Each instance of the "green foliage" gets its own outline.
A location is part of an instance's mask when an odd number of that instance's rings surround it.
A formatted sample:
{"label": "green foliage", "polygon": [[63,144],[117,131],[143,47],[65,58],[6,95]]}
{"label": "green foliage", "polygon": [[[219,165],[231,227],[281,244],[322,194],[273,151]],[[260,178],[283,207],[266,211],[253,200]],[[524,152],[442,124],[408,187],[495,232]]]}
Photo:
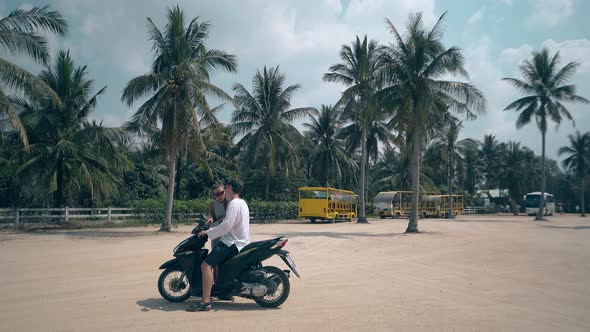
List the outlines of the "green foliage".
{"label": "green foliage", "polygon": [[[202,199],[196,199],[194,200],[175,200],[173,203],[173,207],[172,211],[174,220],[178,222],[195,222],[198,213],[208,214],[210,200]],[[165,218],[166,201],[163,197],[162,199],[154,199],[138,200],[129,202],[130,207],[134,208],[135,212],[144,215],[140,218],[156,223],[161,223]]]}
{"label": "green foliage", "polygon": [[[270,189],[268,199],[270,201],[296,201],[298,198],[298,188],[307,185],[307,182],[300,172],[288,175],[283,173],[276,174],[270,181]],[[245,170],[243,174],[244,190],[241,196],[247,199],[265,199],[266,195],[265,170],[261,169]]]}
{"label": "green foliage", "polygon": [[[284,201],[268,202],[257,199],[247,200],[251,215],[251,222],[271,222],[280,220],[297,219],[298,201]],[[193,200],[175,200],[173,204],[173,218],[175,222],[186,223],[194,223],[197,219],[197,215],[201,213],[207,215],[209,210],[210,199],[195,199]],[[141,219],[145,221],[156,223],[160,223],[165,217],[165,210],[166,204],[165,199],[152,199],[131,201],[129,205],[134,208],[136,213],[142,214]]]}
{"label": "green foliage", "polygon": [[267,222],[281,220],[290,220],[297,219],[298,215],[298,201],[280,201],[270,202],[259,200],[247,200],[252,217],[251,222]]}
{"label": "green foliage", "polygon": [[118,191],[111,196],[109,205],[119,207],[127,207],[131,201],[150,199],[159,199],[164,197],[165,193],[164,185],[165,181],[164,177],[159,172],[160,166],[155,166],[143,163],[139,163],[134,165],[133,169],[125,173],[123,177],[123,183]]}

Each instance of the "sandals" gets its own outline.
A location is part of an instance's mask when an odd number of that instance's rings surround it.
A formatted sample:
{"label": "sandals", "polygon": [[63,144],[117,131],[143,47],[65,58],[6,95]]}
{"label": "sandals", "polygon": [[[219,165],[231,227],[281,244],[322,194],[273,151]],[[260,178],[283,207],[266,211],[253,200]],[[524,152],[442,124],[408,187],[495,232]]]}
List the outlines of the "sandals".
{"label": "sandals", "polygon": [[211,311],[212,309],[211,303],[204,303],[200,302],[192,305],[185,310],[191,312],[202,311]]}

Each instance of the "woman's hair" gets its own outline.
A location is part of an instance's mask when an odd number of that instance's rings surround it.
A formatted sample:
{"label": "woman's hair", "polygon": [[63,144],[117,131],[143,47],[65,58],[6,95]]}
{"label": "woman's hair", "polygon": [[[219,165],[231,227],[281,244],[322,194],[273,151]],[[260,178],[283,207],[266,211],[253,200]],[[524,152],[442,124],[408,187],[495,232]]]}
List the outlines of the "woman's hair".
{"label": "woman's hair", "polygon": [[220,182],[216,182],[212,185],[211,189],[212,193],[215,189],[225,189],[224,184]]}

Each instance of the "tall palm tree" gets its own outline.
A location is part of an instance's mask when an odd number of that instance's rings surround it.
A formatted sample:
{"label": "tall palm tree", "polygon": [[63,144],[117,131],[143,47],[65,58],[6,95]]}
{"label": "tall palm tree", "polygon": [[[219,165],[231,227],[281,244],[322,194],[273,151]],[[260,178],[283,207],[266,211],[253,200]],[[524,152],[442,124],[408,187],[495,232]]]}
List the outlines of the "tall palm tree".
{"label": "tall palm tree", "polygon": [[[386,147],[381,157],[374,166],[374,179],[377,179],[374,184],[378,187],[388,191],[395,190],[406,191],[411,189],[412,174],[411,161],[411,155],[405,153],[399,153],[394,149],[390,147]],[[436,186],[429,176],[424,173],[420,175],[423,180],[421,184],[421,191],[429,191]]]}
{"label": "tall palm tree", "polygon": [[586,217],[585,210],[585,200],[584,193],[586,189],[585,185],[587,176],[590,172],[590,132],[586,132],[582,135],[578,130],[575,135],[567,135],[570,142],[569,146],[563,146],[557,151],[560,156],[565,154],[566,158],[562,161],[564,168],[570,170],[580,181],[581,215],[582,217]]}
{"label": "tall palm tree", "polygon": [[253,81],[252,94],[242,84],[235,84],[233,88],[238,109],[232,114],[232,125],[237,134],[244,135],[238,143],[238,146],[243,147],[243,154],[247,157],[244,161],[250,165],[264,166],[265,172],[265,200],[269,200],[270,182],[272,177],[279,169],[287,173],[296,169],[298,162],[295,147],[292,143],[296,137],[301,135],[292,123],[296,120],[302,118],[315,109],[308,107],[291,109],[291,99],[294,93],[301,88],[299,84],[284,87],[286,76],[280,73],[278,67],[272,67],[268,69],[264,67],[262,71],[258,70],[254,76]]}
{"label": "tall palm tree", "polygon": [[[35,7],[27,10],[23,9],[14,10],[7,16],[0,19],[0,51],[5,51],[13,55],[25,54],[40,64],[48,65],[50,59],[47,39],[38,32],[48,32],[63,36],[67,30],[67,23],[58,11],[51,10],[49,6]],[[55,104],[60,104],[58,96],[41,80],[35,75],[5,59],[0,58],[0,82],[17,92],[30,96],[38,97],[44,94],[50,94]],[[10,120],[13,128],[17,131],[24,146],[28,147],[28,138],[20,119],[5,91],[0,88],[0,115],[6,114]]]}
{"label": "tall palm tree", "polygon": [[463,182],[465,190],[469,193],[473,195],[475,194],[477,185],[478,185],[483,177],[484,162],[483,162],[479,148],[479,144],[474,140],[474,144],[470,144],[464,149],[462,153],[463,157],[464,171],[463,176]]}
{"label": "tall palm tree", "polygon": [[484,164],[485,184],[485,188],[488,189],[496,188],[498,185],[498,180],[501,162],[499,152],[499,142],[497,141],[495,136],[491,134],[484,135],[483,143],[481,141],[481,151],[482,157]]}
{"label": "tall palm tree", "polygon": [[381,85],[379,75],[382,65],[380,58],[382,47],[374,40],[368,41],[366,35],[362,41],[357,36],[351,45],[343,45],[340,54],[342,62],[331,66],[328,73],[323,74],[323,81],[341,83],[348,87],[343,93],[338,105],[343,107],[343,112],[346,116],[346,120],[352,122],[356,129],[351,132],[360,132],[360,140],[361,154],[359,170],[360,174],[359,189],[360,209],[358,223],[367,223],[365,212],[365,197],[368,132],[375,120],[383,117],[383,110],[377,95]]}
{"label": "tall palm tree", "polygon": [[543,220],[545,202],[544,197],[546,186],[545,161],[546,135],[548,120],[552,120],[558,127],[564,117],[574,121],[563,102],[577,102],[590,103],[587,99],[576,95],[576,85],[564,85],[580,65],[575,62],[571,62],[559,69],[560,56],[558,51],[551,58],[548,49],[544,48],[539,52],[534,52],[531,61],[527,60],[519,67],[524,80],[512,78],[502,78],[526,95],[508,105],[504,110],[513,110],[520,112],[516,124],[518,129],[529,123],[534,118],[541,133],[542,139],[541,180],[541,196],[540,207],[535,220]]}
{"label": "tall palm tree", "polygon": [[311,119],[311,123],[304,123],[303,126],[307,129],[305,136],[310,139],[314,146],[310,156],[310,174],[321,186],[335,186],[342,181],[343,177],[347,175],[354,175],[356,168],[354,161],[345,150],[343,142],[336,137],[342,126],[340,116],[340,112],[332,106],[322,104],[320,114],[312,114]]}
{"label": "tall palm tree", "polygon": [[[380,146],[387,148],[392,148],[392,144],[396,138],[392,132],[394,129],[392,120],[388,121],[389,115],[385,112],[376,112],[368,126],[366,133],[366,158],[365,183],[368,184],[369,180],[369,171],[371,168],[371,160],[374,166],[378,162]],[[352,122],[341,129],[336,137],[338,137],[345,140],[346,149],[350,152],[356,151],[361,147],[362,128],[358,122]],[[354,119],[355,114],[351,114],[343,113],[342,119]],[[368,193],[369,185],[365,185],[365,193]],[[354,112],[354,109],[348,108],[348,111]]]}
{"label": "tall palm tree", "polygon": [[204,119],[209,123],[218,123],[210,108],[206,96],[214,96],[225,101],[232,101],[231,97],[221,89],[210,83],[210,76],[212,71],[220,69],[235,73],[237,66],[235,57],[217,49],[207,49],[205,43],[209,35],[211,24],[199,21],[198,17],[192,19],[187,26],[184,14],[180,8],[176,6],[167,10],[167,23],[163,31],[159,30],[150,18],[147,19],[149,39],[152,43],[155,56],[150,72],[136,77],[129,81],[124,89],[121,99],[130,107],[141,97],[150,97],[138,109],[126,126],[130,130],[145,134],[146,128],[152,128],[161,124],[160,140],[165,151],[169,174],[166,208],[166,217],[163,221],[160,230],[169,231],[171,227],[173,202],[177,159],[182,148],[186,146],[196,156],[202,156],[206,150],[199,122]]}
{"label": "tall palm tree", "polygon": [[468,78],[468,74],[464,67],[463,57],[458,47],[445,48],[441,41],[443,33],[443,25],[446,12],[441,16],[429,32],[422,23],[422,13],[417,13],[409,17],[406,35],[402,36],[390,21],[386,20],[387,25],[395,40],[395,44],[390,45],[384,53],[383,58],[387,68],[386,77],[389,82],[388,86],[382,90],[383,98],[388,98],[392,104],[397,105],[399,111],[407,122],[407,129],[411,136],[413,145],[412,158],[413,162],[412,191],[412,206],[409,223],[406,232],[418,232],[417,213],[420,183],[420,163],[423,137],[432,126],[432,121],[450,109],[456,112],[465,114],[470,118],[475,117],[475,111],[485,111],[486,101],[482,93],[475,87],[468,83],[457,81],[447,80],[446,77],[456,75]]}
{"label": "tall palm tree", "polygon": [[464,160],[463,153],[471,147],[476,145],[476,143],[473,139],[467,138],[459,141],[458,139],[460,130],[462,127],[462,122],[452,116],[448,116],[447,122],[441,131],[441,135],[436,138],[432,148],[441,152],[442,161],[446,161],[447,167],[447,183],[449,199],[449,208],[448,219],[454,219],[452,206],[453,198],[453,180],[455,177],[456,164]]}
{"label": "tall palm tree", "polygon": [[535,155],[530,149],[521,146],[520,142],[509,141],[505,143],[498,144],[498,150],[499,158],[502,162],[498,170],[497,180],[500,187],[508,189],[510,198],[514,201],[520,201],[526,191],[532,184],[538,170],[535,164]]}
{"label": "tall palm tree", "polygon": [[77,67],[68,52],[60,51],[53,66],[39,73],[39,79],[56,93],[63,102],[62,106],[56,106],[50,95],[40,99],[25,100],[20,98],[11,98],[12,103],[23,109],[21,116],[31,142],[31,152],[23,156],[23,163],[19,170],[20,175],[34,176],[42,179],[48,187],[53,188],[55,195],[55,206],[63,207],[68,197],[85,190],[95,199],[100,201],[114,191],[120,175],[130,164],[126,157],[121,154],[117,146],[122,134],[121,130],[109,128],[88,120],[88,116],[95,108],[98,96],[104,93],[106,86],[92,95],[94,81],[88,78],[86,66]]}

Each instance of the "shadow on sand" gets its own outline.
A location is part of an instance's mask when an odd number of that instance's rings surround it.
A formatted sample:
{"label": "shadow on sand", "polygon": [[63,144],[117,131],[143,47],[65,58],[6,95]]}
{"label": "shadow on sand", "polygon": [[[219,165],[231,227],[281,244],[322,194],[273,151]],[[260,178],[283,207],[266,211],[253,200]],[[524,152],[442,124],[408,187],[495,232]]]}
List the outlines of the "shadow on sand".
{"label": "shadow on sand", "polygon": [[[411,234],[399,233],[394,233],[378,234],[372,233],[350,232],[313,232],[281,232],[280,234],[276,233],[259,233],[262,235],[266,235],[274,237],[280,236],[284,236],[288,238],[305,237],[325,237],[341,239],[352,239],[361,237],[376,238],[388,238],[405,235],[409,235]],[[428,232],[421,232],[415,234],[439,234],[439,232],[426,231]]]}
{"label": "shadow on sand", "polygon": [[[157,310],[169,312],[180,311],[185,311],[191,305],[197,303],[198,298],[192,298],[195,300],[188,300],[182,303],[172,303],[160,298],[152,298],[148,299],[136,301],[137,305],[141,307],[140,311],[148,312],[152,310]],[[260,306],[254,302],[242,303],[223,301],[212,301],[212,307],[213,311],[221,310],[226,311],[248,311],[271,310],[277,310],[281,308],[265,308]]]}
{"label": "shadow on sand", "polygon": [[580,230],[590,229],[590,226],[560,226],[548,225],[546,226],[542,226],[545,228],[552,228],[563,229]]}

